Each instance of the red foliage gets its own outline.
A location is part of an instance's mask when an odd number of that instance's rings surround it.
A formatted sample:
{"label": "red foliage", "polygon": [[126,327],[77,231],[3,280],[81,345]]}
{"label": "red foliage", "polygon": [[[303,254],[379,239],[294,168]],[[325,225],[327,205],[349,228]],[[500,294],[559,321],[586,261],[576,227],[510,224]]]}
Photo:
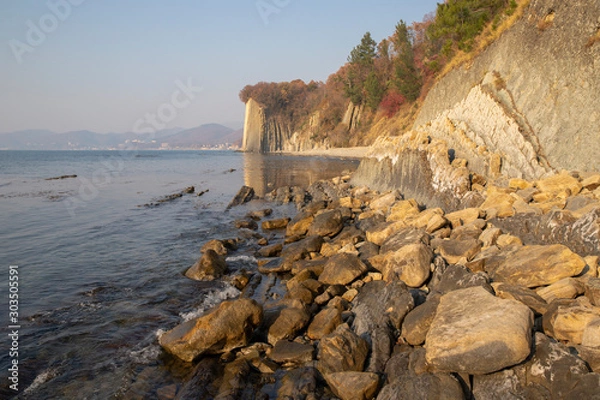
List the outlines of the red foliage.
{"label": "red foliage", "polygon": [[380,108],[384,114],[387,118],[391,118],[397,113],[401,106],[406,100],[402,95],[394,91],[390,91],[383,99],[380,104]]}

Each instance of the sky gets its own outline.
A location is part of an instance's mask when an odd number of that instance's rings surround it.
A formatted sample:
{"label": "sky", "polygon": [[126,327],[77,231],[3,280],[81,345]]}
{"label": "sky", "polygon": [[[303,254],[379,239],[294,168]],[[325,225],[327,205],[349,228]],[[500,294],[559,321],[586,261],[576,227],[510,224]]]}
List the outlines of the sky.
{"label": "sky", "polygon": [[2,0],[0,4],[0,132],[30,129],[46,129],[58,132],[85,130],[109,132],[148,131],[176,127],[189,128],[208,123],[218,123],[241,129],[244,116],[244,107],[237,94],[245,85],[265,81],[286,81],[297,79],[323,81],[345,63],[350,52],[368,30],[377,42],[391,34],[398,20],[421,21],[425,14],[435,11],[437,0],[208,0]]}

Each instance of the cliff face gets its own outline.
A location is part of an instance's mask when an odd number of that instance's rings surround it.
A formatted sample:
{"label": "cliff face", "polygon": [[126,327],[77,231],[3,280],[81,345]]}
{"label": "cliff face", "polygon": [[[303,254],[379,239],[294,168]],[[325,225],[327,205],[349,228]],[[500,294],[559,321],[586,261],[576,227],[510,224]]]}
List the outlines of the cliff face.
{"label": "cliff face", "polygon": [[293,131],[291,121],[277,115],[270,115],[259,103],[250,98],[246,104],[246,108],[242,150],[248,152],[256,153],[289,152],[307,150],[319,147],[319,144],[311,140],[310,133],[318,126],[320,118],[318,110],[309,119],[306,129],[302,132],[297,132]]}
{"label": "cliff face", "polygon": [[592,1],[533,0],[522,19],[473,61],[471,65],[452,71],[439,81],[429,93],[414,126],[434,137],[445,140],[457,156],[467,159],[471,169],[481,174],[490,174],[491,159],[500,159],[500,172],[509,177],[537,178],[552,170],[566,169],[587,171],[600,169],[600,26],[600,2]]}

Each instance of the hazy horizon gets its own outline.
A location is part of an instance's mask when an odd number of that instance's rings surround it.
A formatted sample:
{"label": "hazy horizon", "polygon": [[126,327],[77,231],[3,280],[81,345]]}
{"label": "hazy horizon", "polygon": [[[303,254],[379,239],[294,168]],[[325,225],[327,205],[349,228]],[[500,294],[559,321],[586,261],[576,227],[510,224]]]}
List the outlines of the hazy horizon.
{"label": "hazy horizon", "polygon": [[244,107],[237,95],[245,85],[265,81],[287,81],[296,79],[324,81],[341,66],[367,30],[378,41],[389,36],[400,19],[410,22],[422,20],[425,14],[435,11],[436,1],[413,2],[403,1],[344,2],[336,0],[322,4],[315,1],[271,0],[199,3],[190,0],[170,2],[129,0],[124,2],[81,0],[51,0],[44,2],[26,0],[0,3],[0,39],[4,44],[0,57],[0,72],[4,78],[0,84],[1,133],[25,130],[46,130],[61,132],[88,130],[101,133],[116,132],[145,132],[176,127],[187,129],[210,123],[217,123],[237,130],[243,119]]}

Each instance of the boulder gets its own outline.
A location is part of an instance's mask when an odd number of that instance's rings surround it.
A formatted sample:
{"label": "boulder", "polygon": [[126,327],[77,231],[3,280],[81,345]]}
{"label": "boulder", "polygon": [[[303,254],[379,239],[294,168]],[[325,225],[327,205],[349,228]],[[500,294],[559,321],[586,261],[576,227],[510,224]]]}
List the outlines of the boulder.
{"label": "boulder", "polygon": [[365,371],[383,374],[390,357],[395,340],[395,335],[392,335],[388,327],[377,327],[370,333],[371,349],[368,361],[368,365]]}
{"label": "boulder", "polygon": [[353,371],[362,372],[369,351],[369,347],[366,341],[354,333],[346,324],[342,324],[332,333],[322,338],[319,344],[318,369],[325,376],[334,372]]}
{"label": "boulder", "polygon": [[385,193],[374,198],[369,204],[370,209],[374,211],[382,211],[387,212],[390,208],[397,200],[401,199],[401,196],[398,191],[392,191],[394,192]]}
{"label": "boulder", "polygon": [[380,281],[373,281],[364,285],[360,290],[359,294],[353,301],[352,311],[354,312],[355,316],[352,326],[354,330],[358,335],[368,337],[375,328],[380,327],[400,329],[402,323],[407,313],[414,308],[414,299],[407,287],[403,282],[399,281],[390,282]]}
{"label": "boulder", "polygon": [[202,354],[216,354],[226,352],[247,345],[250,337],[256,327],[263,321],[263,311],[261,306],[252,299],[241,299],[232,301],[226,301],[213,311],[198,318],[191,320],[179,325],[162,335],[159,340],[160,345],[168,352],[189,363]]}
{"label": "boulder", "polygon": [[281,253],[283,248],[283,244],[281,243],[276,243],[276,244],[265,246],[256,251],[255,254],[257,257],[268,258],[276,257],[280,256]]}
{"label": "boulder", "polygon": [[[482,233],[482,229],[474,222],[469,224],[458,227],[453,230],[452,231],[448,239],[455,240],[478,240]],[[478,221],[484,221],[482,220],[475,220]]]}
{"label": "boulder", "polygon": [[273,345],[282,340],[293,339],[300,331],[306,327],[310,320],[310,315],[303,306],[291,306],[283,309],[268,330],[268,342]]}
{"label": "boulder", "polygon": [[502,230],[496,227],[492,227],[488,228],[483,231],[478,239],[481,241],[484,248],[492,246],[496,244],[498,239],[502,233]]}
{"label": "boulder", "polygon": [[450,222],[453,229],[455,229],[460,226],[468,224],[476,220],[485,216],[485,213],[479,208],[467,208],[461,210],[450,213],[445,215],[446,219]]}
{"label": "boulder", "polygon": [[305,367],[289,370],[281,380],[281,386],[277,393],[277,399],[306,400],[315,400],[322,397],[318,386],[318,382],[320,379],[318,371],[313,367]]}
{"label": "boulder", "polygon": [[386,219],[387,221],[392,222],[406,220],[413,217],[417,216],[421,212],[418,203],[413,199],[409,199],[395,202],[389,211],[389,213]]}
{"label": "boulder", "polygon": [[388,385],[384,386],[378,395],[376,400],[428,400],[432,399],[441,400],[464,400],[465,396],[460,383],[457,379],[449,374],[436,374],[426,373],[421,375],[407,374],[403,375],[392,381]]}
{"label": "boulder", "polygon": [[598,318],[590,322],[585,328],[583,332],[582,339],[582,345],[588,347],[596,348],[600,348],[600,315]]}
{"label": "boulder", "polygon": [[543,298],[547,303],[551,303],[554,299],[573,299],[581,294],[583,294],[585,289],[582,283],[575,279],[571,278],[565,278],[546,287],[539,288],[536,292],[539,296]]}
{"label": "boulder", "polygon": [[534,291],[523,286],[505,284],[505,283],[492,284],[498,298],[513,300],[517,301],[527,306],[537,315],[542,315],[548,310],[548,303]]}
{"label": "boulder", "polygon": [[595,191],[599,186],[600,188],[600,174],[594,174],[582,180],[581,184],[583,188],[587,189],[590,191]]}
{"label": "boulder", "polygon": [[343,226],[343,222],[342,215],[340,210],[330,210],[317,215],[314,219],[308,230],[308,236],[317,235],[323,237],[332,237],[338,234],[342,230]]}
{"label": "boulder", "polygon": [[425,342],[427,333],[436,314],[441,296],[440,294],[431,294],[424,303],[416,307],[407,314],[402,324],[402,338],[409,344],[415,346],[420,346]]}
{"label": "boulder", "polygon": [[393,235],[407,226],[406,222],[402,221],[395,222],[385,222],[379,223],[371,227],[366,230],[366,237],[368,241],[377,245],[380,246],[389,238]]}
{"label": "boulder", "polygon": [[585,295],[593,305],[600,307],[600,278],[590,278],[585,284]]}
{"label": "boulder", "polygon": [[396,251],[378,255],[369,259],[370,263],[383,274],[383,279],[388,282],[396,280],[401,280],[411,287],[419,287],[423,285],[429,277],[431,272],[430,265],[433,258],[433,253],[429,247],[424,244],[409,244]]}
{"label": "boulder", "polygon": [[487,197],[483,204],[479,207],[486,213],[486,217],[489,219],[493,217],[504,218],[513,216],[515,212],[513,205],[516,199],[509,194],[508,191],[493,186],[489,186],[486,193]]}
{"label": "boulder", "polygon": [[249,218],[257,221],[261,219],[271,215],[273,211],[271,208],[266,208],[268,209],[264,209],[252,211],[247,214],[246,213],[246,218]]}
{"label": "boulder", "polygon": [[314,351],[314,347],[308,344],[304,344],[283,340],[276,342],[269,355],[269,358],[275,362],[284,365],[285,367],[300,366],[309,363],[313,360]]}
{"label": "boulder", "polygon": [[574,195],[578,194],[582,190],[582,186],[578,179],[574,178],[568,172],[564,171],[560,173],[547,178],[542,179],[535,182],[536,187],[543,192],[546,192],[555,195],[568,189],[570,195]]}
{"label": "boulder", "polygon": [[382,243],[380,250],[382,254],[398,250],[403,247],[410,244],[423,244],[428,245],[430,242],[430,236],[425,230],[413,227],[408,227],[400,230],[389,237]]}
{"label": "boulder", "polygon": [[338,372],[325,375],[325,379],[334,394],[342,400],[369,400],[373,398],[377,391],[379,384],[379,377],[377,374],[369,372],[363,372],[346,371],[342,372]]}
{"label": "boulder", "polygon": [[492,374],[484,375],[477,375],[473,377],[473,395],[475,399],[522,400],[527,399],[524,388],[513,370],[504,370]]}
{"label": "boulder", "polygon": [[302,236],[306,234],[311,224],[313,223],[314,217],[313,213],[307,211],[303,211],[295,216],[288,224],[286,228],[286,236],[290,237],[297,236]]}
{"label": "boulder", "polygon": [[257,222],[251,219],[244,219],[242,220],[236,220],[235,223],[236,228],[238,229],[257,230],[258,226]]}
{"label": "boulder", "polygon": [[493,289],[489,283],[489,279],[485,273],[481,272],[473,273],[467,267],[460,265],[449,265],[443,272],[438,284],[430,284],[431,288],[443,294],[445,294],[455,290],[464,289],[471,287],[482,287],[489,292],[493,294]]}
{"label": "boulder", "polygon": [[289,222],[290,222],[290,218],[280,218],[282,219],[278,219],[263,221],[261,225],[261,226],[263,230],[273,230],[282,229],[286,228]]}
{"label": "boulder", "polygon": [[328,260],[322,273],[319,277],[319,281],[328,285],[347,285],[349,284],[362,275],[367,272],[368,268],[357,256],[346,253],[341,253],[332,257]]}
{"label": "boulder", "polygon": [[515,301],[499,299],[480,287],[474,287],[454,291],[442,296],[436,315],[426,336],[426,354],[427,362],[442,371],[464,373],[473,375],[488,374],[519,363],[526,359],[530,353],[533,322],[533,314],[529,308]]}
{"label": "boulder", "polygon": [[592,306],[584,296],[574,300],[556,300],[549,306],[547,311],[543,316],[543,327],[546,334],[558,340],[565,340],[575,344],[581,344],[583,339],[583,334],[587,326],[594,321],[600,318],[600,308]]}
{"label": "boulder", "polygon": [[203,246],[200,251],[203,255],[207,250],[211,250],[215,251],[218,255],[222,256],[226,256],[228,254],[228,250],[227,247],[223,241],[219,240],[212,240],[203,245]]}
{"label": "boulder", "polygon": [[549,285],[562,279],[580,274],[584,270],[586,263],[580,256],[569,250],[566,246],[557,244],[555,245],[545,245],[524,246],[515,251],[508,254],[504,260],[499,265],[488,272],[494,281],[499,281],[529,287],[535,287]]}
{"label": "boulder", "polygon": [[246,186],[242,186],[238,192],[235,196],[231,201],[227,207],[227,209],[246,203],[252,200],[255,196],[255,192],[253,188]]}
{"label": "boulder", "polygon": [[223,256],[219,255],[216,251],[209,249],[205,251],[205,252],[195,264],[186,271],[185,276],[193,280],[210,281],[220,278],[227,270],[227,265]]}
{"label": "boulder", "polygon": [[449,240],[443,240],[437,249],[444,259],[450,264],[455,264],[464,259],[468,261],[474,257],[481,249],[482,245],[480,241],[476,239],[469,239],[463,240],[451,239]]}
{"label": "boulder", "polygon": [[326,307],[314,317],[307,330],[307,336],[313,340],[318,340],[334,331],[342,322],[342,311],[334,307]]}

